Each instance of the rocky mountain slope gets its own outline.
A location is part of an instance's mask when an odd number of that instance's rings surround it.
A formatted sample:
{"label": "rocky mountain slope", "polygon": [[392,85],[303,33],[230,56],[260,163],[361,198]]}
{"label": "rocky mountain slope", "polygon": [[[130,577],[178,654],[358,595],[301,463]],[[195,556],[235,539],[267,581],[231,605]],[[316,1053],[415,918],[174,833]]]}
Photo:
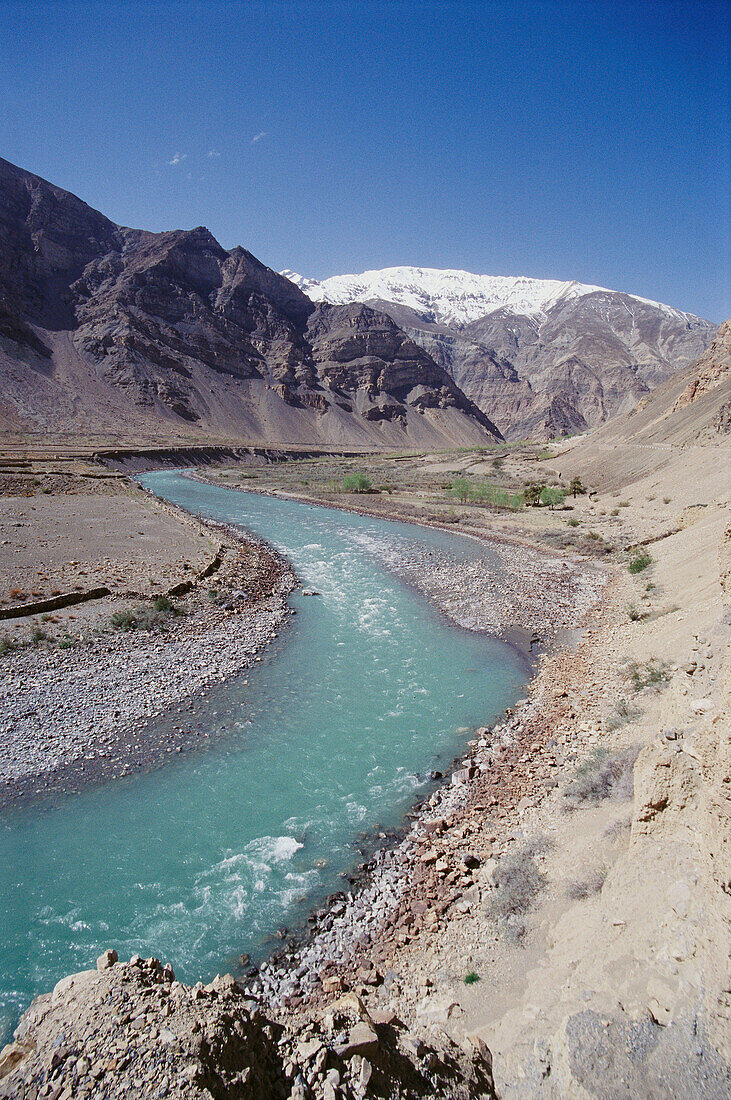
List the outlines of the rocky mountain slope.
{"label": "rocky mountain slope", "polygon": [[315,302],[365,302],[385,311],[452,376],[508,438],[563,436],[581,432],[634,407],[649,390],[695,360],[712,338],[717,326],[698,317],[640,297],[579,283],[476,275],[467,272],[401,267],[335,277],[319,282],[286,270],[285,274]]}
{"label": "rocky mountain slope", "polygon": [[459,389],[450,376],[385,314],[356,302],[345,306],[315,305],[301,290],[240,247],[225,251],[206,228],[154,233],[120,227],[67,192],[0,159],[0,430],[104,439],[171,440],[232,439],[343,443],[394,447],[407,441],[432,446],[488,442],[498,434],[488,419]]}
{"label": "rocky mountain slope", "polygon": [[561,458],[561,473],[570,479],[575,473],[600,488],[626,484],[662,471],[668,486],[676,485],[674,492],[687,491],[692,484],[696,492],[703,493],[703,482],[721,479],[719,494],[728,498],[731,449],[731,321],[726,321],[719,328],[716,337],[696,363],[660,385],[635,408],[573,445]]}

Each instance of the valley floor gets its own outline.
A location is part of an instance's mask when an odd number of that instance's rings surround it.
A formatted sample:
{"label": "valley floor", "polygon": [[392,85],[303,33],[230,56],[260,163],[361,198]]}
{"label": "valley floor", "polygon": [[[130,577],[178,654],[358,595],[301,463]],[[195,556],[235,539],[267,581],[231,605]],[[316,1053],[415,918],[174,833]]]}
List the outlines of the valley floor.
{"label": "valley floor", "polygon": [[[558,553],[594,579],[608,566],[613,577],[598,607],[583,587],[584,630],[575,649],[546,652],[525,701],[497,727],[480,731],[461,767],[419,812],[403,840],[375,854],[361,889],[321,916],[310,941],[259,976],[250,992],[265,991],[286,1032],[262,1057],[278,1063],[282,1075],[246,1085],[247,1050],[222,1034],[231,1013],[247,1013],[236,1034],[243,1034],[260,1011],[231,985],[188,991],[149,964],[118,964],[65,987],[30,1011],[0,1066],[0,1095],[31,1095],[60,1027],[70,1050],[47,1078],[76,1095],[94,1095],[92,1079],[110,1096],[131,1095],[147,1071],[161,1095],[223,1095],[368,1096],[370,1073],[381,1095],[483,1096],[492,1088],[474,1067],[492,1068],[497,1095],[508,1098],[726,1097],[731,1084],[728,873],[729,527],[722,478],[656,473],[627,487],[570,499],[571,512],[527,509],[513,515],[447,498],[445,488],[463,473],[499,479],[509,491],[526,480],[574,474],[571,456],[507,447],[504,451],[320,461],[210,471],[211,479],[454,528],[483,537],[492,535],[526,555],[521,569]],[[412,563],[410,579],[458,621],[466,614],[465,586],[474,581],[442,562]],[[113,1068],[93,1036],[104,1027],[101,1000],[123,998],[131,1022],[144,1019]],[[379,493],[343,494],[343,477],[364,470]],[[473,606],[471,627],[495,625],[476,620],[496,603],[484,590]],[[641,543],[650,561],[633,575],[626,568]],[[438,1067],[460,1063],[459,1075],[438,1077]],[[190,1018],[205,1020],[203,1048]],[[543,573],[546,603],[556,594]],[[261,1019],[249,1049],[261,1041]],[[346,1052],[332,1053],[344,1035]]]}

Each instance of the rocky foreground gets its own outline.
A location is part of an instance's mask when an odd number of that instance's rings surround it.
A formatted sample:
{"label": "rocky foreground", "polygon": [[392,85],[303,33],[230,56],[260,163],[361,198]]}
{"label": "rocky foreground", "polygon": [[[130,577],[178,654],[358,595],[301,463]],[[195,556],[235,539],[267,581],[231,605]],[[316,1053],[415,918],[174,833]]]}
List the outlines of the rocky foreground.
{"label": "rocky foreground", "polygon": [[228,975],[190,988],[175,980],[173,969],[152,958],[119,963],[113,950],[105,952],[94,969],[65,978],[48,994],[35,1000],[17,1032],[16,1041],[0,1055],[0,1097],[28,1100],[109,1100],[134,1097],[207,1098],[320,1098],[326,1100],[375,1096],[409,1099],[445,1095],[462,1098],[493,1096],[487,1048],[462,1049],[446,1038],[430,1045],[409,1033],[392,1011],[369,1012],[353,992],[331,1001],[326,1011],[300,1029],[287,1028],[269,1018],[259,1001]]}

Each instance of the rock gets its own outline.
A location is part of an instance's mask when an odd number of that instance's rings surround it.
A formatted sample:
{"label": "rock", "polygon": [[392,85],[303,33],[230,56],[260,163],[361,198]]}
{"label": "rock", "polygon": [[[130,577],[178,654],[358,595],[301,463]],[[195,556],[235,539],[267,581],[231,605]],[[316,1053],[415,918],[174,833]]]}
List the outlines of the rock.
{"label": "rock", "polygon": [[336,1054],[346,1060],[356,1055],[374,1054],[378,1047],[378,1036],[374,1029],[362,1019],[350,1029],[344,1042],[334,1044],[333,1048]]}
{"label": "rock", "polygon": [[298,1057],[302,1063],[306,1062],[315,1057],[323,1047],[323,1043],[317,1038],[303,1041],[298,1043],[296,1048]]}
{"label": "rock", "polygon": [[434,849],[430,849],[419,856],[420,863],[427,864],[435,863],[439,858],[439,852]]}
{"label": "rock", "polygon": [[389,1007],[370,1009],[370,1016],[375,1026],[390,1026],[399,1020],[394,1010]]}
{"label": "rock", "polygon": [[108,949],[98,957],[96,962],[97,970],[101,971],[109,968],[118,962],[118,955],[116,950],[112,949]]}
{"label": "rock", "polygon": [[0,1053],[0,1080],[18,1067],[33,1051],[35,1047],[18,1042],[14,1042],[5,1046]]}
{"label": "rock", "polygon": [[649,1011],[656,1023],[662,1026],[667,1026],[671,1022],[677,997],[676,992],[669,983],[657,977],[652,977],[647,985],[648,1000],[647,1004]]}
{"label": "rock", "polygon": [[52,1004],[61,1002],[77,994],[84,992],[89,986],[94,984],[100,976],[98,972],[89,970],[66,976],[59,981],[53,989],[52,998]]}
{"label": "rock", "polygon": [[454,1014],[461,1014],[462,1010],[457,1002],[447,997],[442,999],[427,997],[418,1005],[416,1010],[417,1018],[424,1023],[437,1024],[446,1024]]}

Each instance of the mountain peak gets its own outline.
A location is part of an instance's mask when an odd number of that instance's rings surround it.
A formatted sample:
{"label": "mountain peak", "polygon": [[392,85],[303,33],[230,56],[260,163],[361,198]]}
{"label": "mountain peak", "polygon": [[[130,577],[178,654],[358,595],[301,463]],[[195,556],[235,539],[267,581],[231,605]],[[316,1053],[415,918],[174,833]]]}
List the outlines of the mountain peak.
{"label": "mountain peak", "polygon": [[[540,317],[557,304],[598,293],[609,294],[616,293],[606,288],[570,280],[536,279],[524,276],[499,276],[473,273],[461,270],[431,268],[411,266],[398,266],[354,274],[337,275],[323,280],[312,279],[292,271],[281,272],[316,302],[325,301],[337,304],[358,301],[384,301],[409,308],[427,322],[462,328],[500,309],[508,309],[515,314]],[[671,308],[635,295],[626,295],[636,301],[681,316],[689,316]]]}

